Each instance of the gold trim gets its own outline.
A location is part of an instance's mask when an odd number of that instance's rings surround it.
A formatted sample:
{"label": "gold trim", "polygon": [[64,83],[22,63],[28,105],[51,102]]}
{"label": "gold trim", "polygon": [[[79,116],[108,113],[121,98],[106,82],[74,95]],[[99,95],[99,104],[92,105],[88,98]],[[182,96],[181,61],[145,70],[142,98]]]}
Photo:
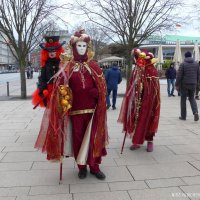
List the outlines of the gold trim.
{"label": "gold trim", "polygon": [[154,78],[159,79],[159,77],[153,76],[149,77],[145,77],[147,78],[151,78],[149,79]]}
{"label": "gold trim", "polygon": [[72,111],[68,114],[70,115],[76,115],[90,113],[94,113],[95,109],[83,109],[85,110],[80,110]]}

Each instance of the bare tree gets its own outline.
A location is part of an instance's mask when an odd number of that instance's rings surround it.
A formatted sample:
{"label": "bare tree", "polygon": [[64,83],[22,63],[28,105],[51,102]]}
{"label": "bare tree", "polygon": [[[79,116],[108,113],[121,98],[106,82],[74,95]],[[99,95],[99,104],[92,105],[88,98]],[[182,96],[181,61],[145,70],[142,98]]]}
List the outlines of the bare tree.
{"label": "bare tree", "polygon": [[[82,9],[82,14],[86,15],[90,20],[103,28],[105,34],[106,34],[115,42],[122,44],[127,50],[127,55],[128,61],[131,61],[130,54],[132,48],[138,46],[151,35],[156,32],[160,30],[169,29],[176,23],[177,15],[176,10],[180,7],[182,0],[118,0],[95,0],[91,1],[87,0],[83,3],[83,0],[76,0],[76,4],[78,5],[79,13]],[[131,63],[129,63],[129,71],[131,68]]]}
{"label": "bare tree", "polygon": [[95,58],[98,59],[101,55],[100,56],[101,51],[103,48],[104,46],[105,48],[107,41],[108,43],[108,37],[105,35],[103,29],[102,31],[102,27],[100,27],[95,24],[90,22],[86,22],[85,25],[85,29],[87,33],[91,36],[92,40],[93,49],[95,53]]}
{"label": "bare tree", "polygon": [[0,33],[4,38],[6,42],[9,42],[11,51],[18,62],[20,67],[21,87],[21,98],[26,98],[26,84],[25,71],[26,63],[29,51],[37,44],[39,36],[44,33],[45,30],[49,27],[49,23],[47,21],[51,15],[55,10],[64,6],[64,5],[58,7],[54,1],[50,0],[0,0]]}

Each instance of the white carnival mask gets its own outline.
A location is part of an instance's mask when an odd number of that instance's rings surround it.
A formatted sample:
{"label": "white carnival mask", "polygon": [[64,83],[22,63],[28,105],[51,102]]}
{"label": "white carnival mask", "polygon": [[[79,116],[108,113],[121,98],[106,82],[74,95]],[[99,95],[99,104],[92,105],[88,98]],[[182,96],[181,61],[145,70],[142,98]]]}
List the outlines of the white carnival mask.
{"label": "white carnival mask", "polygon": [[76,48],[79,55],[85,55],[87,48],[87,43],[83,41],[78,41],[76,44]]}

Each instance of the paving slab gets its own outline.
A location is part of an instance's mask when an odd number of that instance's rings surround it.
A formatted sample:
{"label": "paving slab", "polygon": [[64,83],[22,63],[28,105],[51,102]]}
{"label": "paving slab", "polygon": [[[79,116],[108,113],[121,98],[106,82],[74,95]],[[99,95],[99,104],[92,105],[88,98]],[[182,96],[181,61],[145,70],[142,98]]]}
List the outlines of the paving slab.
{"label": "paving slab", "polygon": [[[45,186],[57,185],[59,181],[59,171],[57,170],[28,170],[26,171],[0,171],[0,175],[1,179],[0,183],[0,187],[17,187],[36,186]],[[75,183],[75,172],[72,170],[66,169],[64,175],[65,180],[64,180],[66,184],[69,183]]]}
{"label": "paving slab", "polygon": [[48,195],[52,194],[50,195],[55,194],[69,194],[69,185],[70,184],[66,185],[60,184],[62,185],[48,186],[34,186],[30,188],[29,196],[30,195]]}
{"label": "paving slab", "polygon": [[[52,170],[50,169],[54,170],[53,169],[59,170],[60,165],[61,164],[57,162],[53,162],[45,161],[45,160],[41,162],[35,161],[34,162],[32,166],[32,170],[47,170],[45,169],[49,170],[47,169]],[[71,168],[75,168],[75,162],[73,158],[67,158],[69,159],[64,159],[63,162],[63,168],[66,169]]]}
{"label": "paving slab", "polygon": [[131,156],[127,156],[127,154],[124,154],[122,158],[116,158],[115,160],[118,166],[131,165],[140,165],[147,164],[145,165],[151,164],[155,164],[157,163],[154,158],[150,155],[149,156],[146,152],[142,154],[141,153],[139,154],[132,152],[132,155]]}
{"label": "paving slab", "polygon": [[0,148],[0,152],[2,152],[2,151],[5,147],[6,146],[1,146]]}
{"label": "paving slab", "polygon": [[42,154],[38,152],[19,152],[21,153],[17,152],[8,152],[1,161],[2,162],[18,162],[35,161],[45,161],[46,157],[46,155],[44,154]]}
{"label": "paving slab", "polygon": [[33,164],[33,162],[25,162],[15,163],[11,162],[13,163],[0,163],[0,171],[19,171],[30,170]]}
{"label": "paving slab", "polygon": [[70,193],[83,193],[98,192],[104,192],[109,191],[109,188],[107,183],[98,183],[86,184],[82,183],[84,184],[71,184],[70,187]]}
{"label": "paving slab", "polygon": [[192,177],[182,177],[181,179],[188,185],[200,185],[200,176],[196,176]]}
{"label": "paving slab", "polygon": [[16,200],[16,197],[0,197],[0,200]]}
{"label": "paving slab", "polygon": [[147,184],[143,181],[131,181],[127,182],[118,182],[108,183],[109,185],[110,190],[113,191],[121,191],[126,190],[124,191],[131,190],[140,190],[148,188]]}
{"label": "paving slab", "polygon": [[200,161],[189,161],[190,164],[200,171]]}
{"label": "paving slab", "polygon": [[113,192],[96,192],[94,196],[94,193],[81,193],[75,194],[73,195],[74,199],[75,200],[90,200],[88,199],[95,200],[131,200],[127,192],[125,191],[117,191]]}
{"label": "paving slab", "polygon": [[190,156],[194,158],[196,160],[200,160],[200,154],[190,154]]}
{"label": "paving slab", "polygon": [[177,194],[184,194],[182,190],[180,188],[176,187],[172,187],[170,188],[163,188],[151,189],[137,190],[133,190],[129,191],[129,193],[131,197],[132,200],[156,200],[154,199],[163,200],[175,200],[182,199],[180,200],[186,199],[184,200],[189,200],[189,198],[185,197],[184,198],[176,197]]}
{"label": "paving slab", "polygon": [[23,146],[17,146],[11,147],[12,146],[8,147],[5,147],[2,152],[33,152],[38,150],[36,149],[32,146],[27,147]]}
{"label": "paving slab", "polygon": [[183,186],[179,187],[185,192],[183,193],[187,193],[186,194],[191,200],[195,200],[200,199],[200,185],[194,185],[192,186]]}
{"label": "paving slab", "polygon": [[55,195],[44,195],[28,196],[23,196],[17,197],[17,199],[15,200],[72,200],[72,195],[70,194],[59,194]]}
{"label": "paving slab", "polygon": [[192,156],[188,155],[166,155],[164,158],[162,155],[158,155],[154,156],[153,154],[153,158],[159,163],[172,163],[181,162],[190,161],[194,161],[194,158]]}
{"label": "paving slab", "polygon": [[2,159],[6,154],[7,153],[0,153],[0,162]]}
{"label": "paving slab", "polygon": [[30,191],[30,187],[11,187],[9,188],[0,188],[0,197],[15,196],[19,196],[28,195],[29,191]]}
{"label": "paving slab", "polygon": [[200,153],[200,149],[199,147],[200,145],[199,144],[195,144],[191,145],[191,144],[189,145],[176,145],[168,146],[168,148],[169,148],[176,154],[189,154],[196,153]]}
{"label": "paving slab", "polygon": [[135,180],[156,179],[167,178],[181,177],[184,176],[195,176],[200,175],[200,171],[195,168],[188,163],[186,162],[182,162],[180,163],[170,163],[160,164],[148,165],[132,166],[128,166],[128,168],[133,176]]}
{"label": "paving slab", "polygon": [[159,179],[151,180],[147,180],[145,181],[150,188],[160,188],[165,187],[163,188],[178,186],[182,186],[187,184],[180,178],[166,178],[164,179]]}
{"label": "paving slab", "polygon": [[11,136],[9,137],[0,137],[1,141],[0,139],[0,144],[2,145],[6,143],[15,143],[16,141],[19,137],[20,136]]}

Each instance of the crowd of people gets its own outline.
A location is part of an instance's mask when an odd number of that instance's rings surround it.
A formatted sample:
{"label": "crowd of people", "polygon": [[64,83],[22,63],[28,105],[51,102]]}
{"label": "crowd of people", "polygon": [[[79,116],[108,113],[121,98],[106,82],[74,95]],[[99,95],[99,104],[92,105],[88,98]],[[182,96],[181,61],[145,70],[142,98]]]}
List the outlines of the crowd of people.
{"label": "crowd of people", "polygon": [[[90,173],[100,180],[104,180],[106,176],[100,168],[102,157],[107,155],[106,149],[108,142],[107,111],[111,106],[114,111],[116,109],[116,105],[118,85],[122,80],[122,76],[118,66],[115,62],[106,72],[105,77],[97,62],[93,60],[93,53],[91,50],[91,40],[90,36],[86,34],[83,29],[74,33],[71,37],[69,44],[71,50],[71,54],[64,52],[63,43],[59,43],[59,36],[45,36],[46,42],[40,45],[41,49],[41,73],[37,90],[33,93],[33,97],[32,101],[36,108],[39,105],[46,108],[45,109],[38,137],[34,146],[47,154],[47,159],[51,161],[58,161],[62,163],[62,158],[71,156],[74,157],[78,168],[78,177],[81,179],[86,179],[89,165]],[[137,150],[146,140],[147,144],[146,152],[152,152],[154,148],[153,139],[157,132],[160,115],[160,88],[158,72],[155,66],[156,60],[151,52],[134,48],[132,51],[132,59],[134,60],[135,66],[131,74],[130,82],[125,93],[118,118],[118,122],[123,124],[124,139],[121,151],[122,153],[126,135],[132,138],[132,144],[129,150]],[[199,120],[198,110],[195,98],[195,90],[199,81],[199,66],[191,57],[191,52],[186,52],[184,61],[176,73],[173,62],[166,72],[168,97],[174,97],[175,86],[180,93],[181,97],[181,115],[179,119],[186,120],[186,98],[189,97],[195,121]],[[109,98],[112,92],[112,104]]]}

